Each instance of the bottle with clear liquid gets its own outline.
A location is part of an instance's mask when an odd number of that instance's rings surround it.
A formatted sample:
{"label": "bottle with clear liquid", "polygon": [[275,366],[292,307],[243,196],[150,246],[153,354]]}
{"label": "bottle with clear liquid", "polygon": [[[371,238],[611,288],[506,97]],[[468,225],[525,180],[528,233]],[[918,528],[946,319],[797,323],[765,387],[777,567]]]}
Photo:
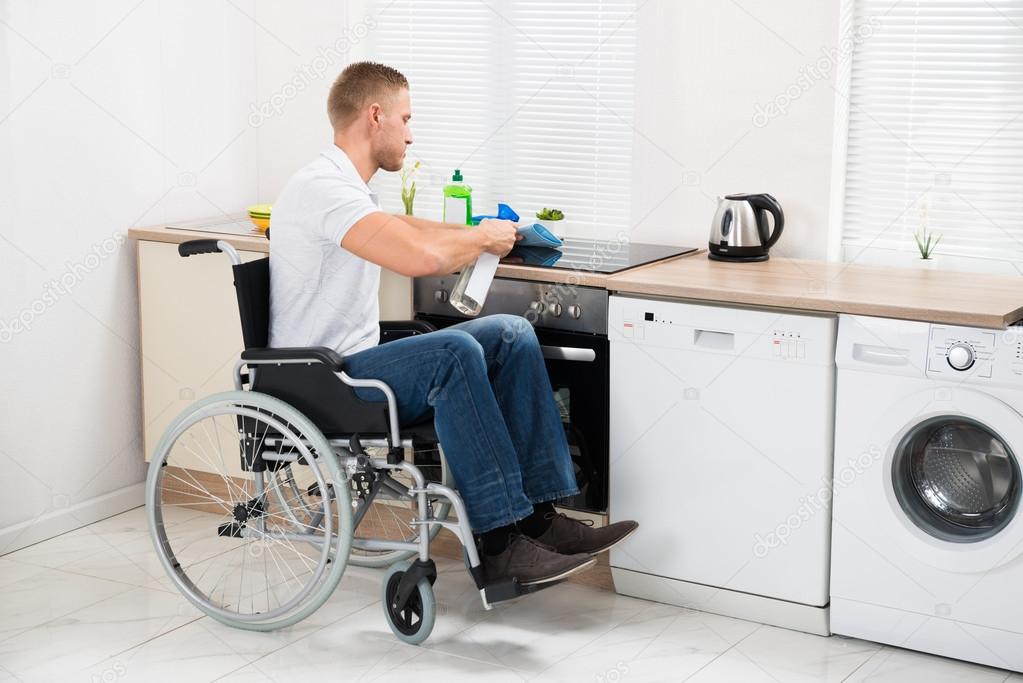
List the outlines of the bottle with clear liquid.
{"label": "bottle with clear liquid", "polygon": [[[458,311],[469,316],[476,316],[481,312],[491,283],[496,272],[499,257],[489,253],[482,253],[474,263],[468,264],[462,269],[449,297],[449,301]],[[444,188],[444,222],[471,224],[472,209],[471,198],[472,189],[464,183],[460,170],[456,169],[452,177],[452,182]]]}

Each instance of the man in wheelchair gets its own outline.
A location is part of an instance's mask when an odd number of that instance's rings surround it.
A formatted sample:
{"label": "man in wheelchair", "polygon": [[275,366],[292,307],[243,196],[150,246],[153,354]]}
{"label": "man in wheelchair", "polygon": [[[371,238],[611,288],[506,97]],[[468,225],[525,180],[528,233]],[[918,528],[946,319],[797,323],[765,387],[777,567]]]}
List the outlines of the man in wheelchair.
{"label": "man in wheelchair", "polygon": [[[333,144],[293,176],[274,205],[270,270],[270,347],[326,346],[343,355],[346,371],[352,377],[382,380],[395,392],[401,424],[411,424],[432,414],[435,429],[474,531],[480,536],[482,564],[487,581],[516,578],[522,586],[555,581],[594,565],[594,556],[621,541],[638,527],[632,520],[596,529],[554,511],[553,500],[578,492],[564,432],[535,333],[525,317],[508,315],[491,315],[429,333],[380,344],[378,294],[381,267],[408,276],[451,273],[486,252],[503,256],[515,245],[516,231],[509,221],[485,220],[475,228],[383,213],[368,183],[377,170],[399,171],[411,140],[408,80],[395,69],[371,62],[353,63],[340,74],[329,92],[328,113],[334,132]],[[379,389],[358,388],[360,399],[383,400]]]}

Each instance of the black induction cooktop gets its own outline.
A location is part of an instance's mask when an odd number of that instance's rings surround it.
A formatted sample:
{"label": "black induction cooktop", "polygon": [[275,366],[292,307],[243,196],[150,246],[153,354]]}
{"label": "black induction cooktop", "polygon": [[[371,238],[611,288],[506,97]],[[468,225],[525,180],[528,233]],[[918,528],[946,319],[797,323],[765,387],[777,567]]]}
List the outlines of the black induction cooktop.
{"label": "black induction cooktop", "polygon": [[638,243],[618,240],[600,240],[577,238],[566,238],[560,248],[532,246],[517,246],[500,261],[504,264],[541,267],[602,273],[613,273],[665,259],[695,252],[697,248]]}

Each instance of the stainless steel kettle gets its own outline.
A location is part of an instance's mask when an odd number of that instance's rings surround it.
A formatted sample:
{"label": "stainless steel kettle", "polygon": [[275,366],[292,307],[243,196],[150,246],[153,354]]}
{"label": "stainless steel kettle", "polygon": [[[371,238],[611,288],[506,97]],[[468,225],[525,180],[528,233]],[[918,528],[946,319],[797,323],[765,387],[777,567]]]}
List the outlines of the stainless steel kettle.
{"label": "stainless steel kettle", "polygon": [[[768,259],[768,249],[777,242],[783,231],[784,217],[781,206],[773,196],[766,194],[736,194],[718,197],[718,207],[712,222],[709,240],[709,258],[724,261],[763,261]],[[773,228],[768,224],[767,213],[773,217]]]}

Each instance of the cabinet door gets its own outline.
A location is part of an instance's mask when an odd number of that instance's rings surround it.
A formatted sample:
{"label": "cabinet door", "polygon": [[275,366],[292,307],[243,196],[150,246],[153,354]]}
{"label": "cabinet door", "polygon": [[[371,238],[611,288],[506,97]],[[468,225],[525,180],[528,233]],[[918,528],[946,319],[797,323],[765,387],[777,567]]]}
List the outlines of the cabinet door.
{"label": "cabinet door", "polygon": [[[233,388],[232,371],[243,347],[231,267],[226,256],[214,254],[183,258],[178,255],[176,244],[140,240],[138,244],[138,268],[143,394],[144,448],[147,462],[163,432],[172,420],[197,398]],[[265,257],[265,253],[240,251],[244,262]]]}

